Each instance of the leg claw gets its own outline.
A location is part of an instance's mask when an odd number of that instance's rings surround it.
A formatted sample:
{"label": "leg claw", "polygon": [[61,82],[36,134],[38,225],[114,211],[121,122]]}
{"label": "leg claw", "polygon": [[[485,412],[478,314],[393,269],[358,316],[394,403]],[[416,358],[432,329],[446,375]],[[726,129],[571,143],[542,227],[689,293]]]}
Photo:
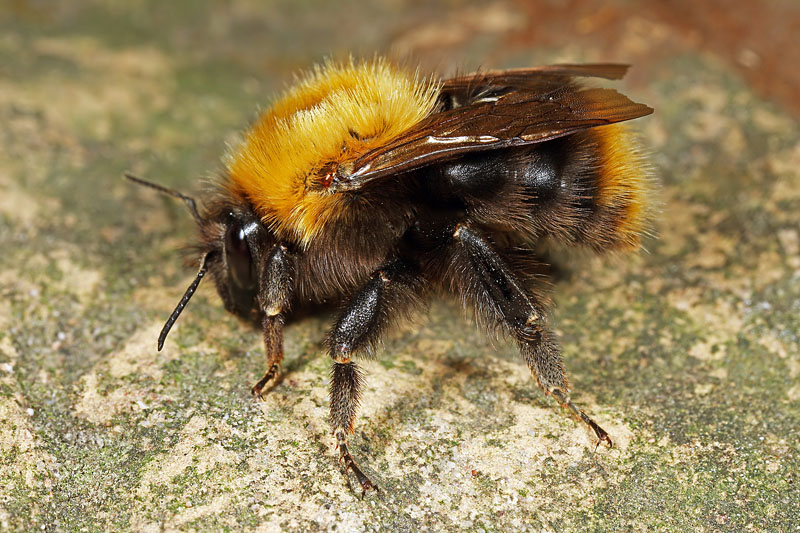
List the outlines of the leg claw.
{"label": "leg claw", "polygon": [[595,433],[598,439],[595,448],[596,451],[601,443],[605,442],[608,449],[613,448],[613,443],[608,434],[605,430],[598,425],[592,420],[588,419],[588,423]]}
{"label": "leg claw", "polygon": [[359,469],[349,452],[346,445],[342,440],[338,444],[340,451],[339,461],[345,463],[345,473],[351,469],[362,487],[362,498],[365,497],[367,490],[374,490],[378,493],[380,493],[378,486],[371,482],[367,476]]}
{"label": "leg claw", "polygon": [[575,405],[564,391],[555,387],[550,392],[555,397],[562,407],[571,411],[575,417],[583,422],[593,430],[598,440],[595,447],[595,451],[599,447],[600,443],[605,442],[608,448],[613,448],[613,443],[607,432],[603,429],[582,410]]}
{"label": "leg claw", "polygon": [[277,364],[273,364],[261,379],[256,384],[252,386],[251,391],[252,394],[256,400],[262,400],[265,387],[266,387],[269,382],[276,383],[279,371],[279,367]]}
{"label": "leg claw", "polygon": [[375,490],[376,493],[380,493],[380,492],[379,488],[367,479],[365,480],[367,481],[362,483],[362,492],[361,496],[362,500],[365,497],[367,490]]}

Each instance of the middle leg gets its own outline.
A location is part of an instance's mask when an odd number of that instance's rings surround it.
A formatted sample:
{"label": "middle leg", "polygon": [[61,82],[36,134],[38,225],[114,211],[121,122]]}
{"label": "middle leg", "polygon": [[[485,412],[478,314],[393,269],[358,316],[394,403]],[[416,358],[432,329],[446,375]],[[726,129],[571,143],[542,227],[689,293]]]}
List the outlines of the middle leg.
{"label": "middle leg", "polygon": [[326,338],[327,347],[333,361],[330,390],[330,420],[341,460],[345,465],[345,470],[352,470],[362,488],[362,494],[369,489],[378,489],[358,467],[348,450],[347,434],[352,432],[363,385],[363,377],[361,371],[352,359],[355,354],[372,353],[395,316],[407,313],[421,303],[420,293],[423,287],[422,279],[404,262],[398,260],[389,263],[375,272],[369,280],[352,298]]}

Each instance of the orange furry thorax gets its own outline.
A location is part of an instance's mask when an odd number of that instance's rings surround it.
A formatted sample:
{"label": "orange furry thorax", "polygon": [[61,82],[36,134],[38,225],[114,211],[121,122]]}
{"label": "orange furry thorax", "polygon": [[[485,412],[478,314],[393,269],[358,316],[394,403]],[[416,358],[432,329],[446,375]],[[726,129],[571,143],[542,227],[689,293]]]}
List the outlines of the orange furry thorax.
{"label": "orange furry thorax", "polygon": [[434,108],[438,86],[381,60],[360,63],[352,61],[344,64],[328,63],[310,72],[259,118],[245,135],[242,143],[231,151],[228,158],[229,192],[235,196],[247,198],[263,221],[281,238],[290,239],[305,246],[327,225],[335,220],[343,210],[341,196],[325,190],[331,171],[367,152],[395,139],[428,115]]}

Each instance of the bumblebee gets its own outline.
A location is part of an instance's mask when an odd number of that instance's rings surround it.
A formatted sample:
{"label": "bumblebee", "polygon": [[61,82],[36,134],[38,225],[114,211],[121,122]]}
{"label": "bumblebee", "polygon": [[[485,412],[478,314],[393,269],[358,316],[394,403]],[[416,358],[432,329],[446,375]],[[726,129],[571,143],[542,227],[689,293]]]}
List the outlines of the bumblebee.
{"label": "bumblebee", "polygon": [[624,122],[653,112],[614,90],[581,83],[584,78],[620,79],[628,66],[613,64],[560,65],[480,73],[443,80],[427,79],[379,58],[371,61],[329,62],[305,75],[253,124],[227,156],[223,175],[201,208],[191,197],[130,175],[129,179],[184,200],[199,226],[200,270],[160,333],[158,350],[205,275],[210,274],[228,311],[261,323],[266,354],[266,373],[251,389],[258,398],[276,381],[283,356],[283,328],[293,308],[306,303],[340,302],[341,310],[324,343],[331,359],[330,422],[345,472],[352,471],[364,491],[377,488],[359,468],[348,450],[347,437],[353,430],[365,378],[354,358],[373,354],[391,323],[420,309],[433,292],[454,293],[488,329],[510,334],[540,387],[593,431],[599,444],[613,445],[609,435],[572,401],[557,341],[551,329],[541,273],[544,261],[534,251],[542,238],[603,252],[636,249],[647,222],[647,165]]}

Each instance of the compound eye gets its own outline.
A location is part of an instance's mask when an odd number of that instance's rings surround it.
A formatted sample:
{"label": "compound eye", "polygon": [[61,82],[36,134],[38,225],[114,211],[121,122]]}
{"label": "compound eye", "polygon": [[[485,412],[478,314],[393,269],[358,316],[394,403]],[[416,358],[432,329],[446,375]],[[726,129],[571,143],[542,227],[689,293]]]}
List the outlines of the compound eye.
{"label": "compound eye", "polygon": [[228,269],[235,285],[242,289],[248,289],[255,286],[255,282],[252,264],[252,258],[244,229],[240,223],[234,221],[230,223],[226,231],[225,240],[225,251]]}

